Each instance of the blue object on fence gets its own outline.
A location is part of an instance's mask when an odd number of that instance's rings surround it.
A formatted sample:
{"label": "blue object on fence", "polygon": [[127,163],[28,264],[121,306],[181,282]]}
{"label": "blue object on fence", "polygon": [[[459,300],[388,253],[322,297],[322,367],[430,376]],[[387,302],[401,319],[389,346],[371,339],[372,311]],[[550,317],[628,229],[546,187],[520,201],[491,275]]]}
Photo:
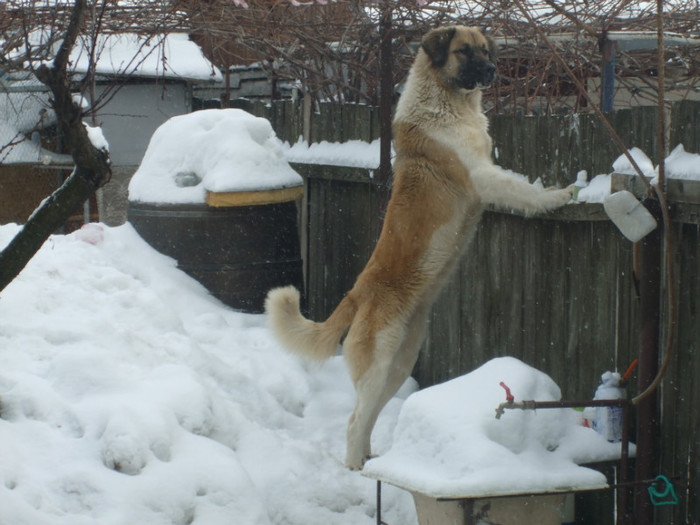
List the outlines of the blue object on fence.
{"label": "blue object on fence", "polygon": [[[652,504],[655,506],[668,505],[674,505],[678,503],[678,499],[672,484],[665,476],[659,475],[648,488]],[[659,482],[663,482],[664,486],[662,490],[657,490],[656,487]]]}
{"label": "blue object on fence", "polygon": [[602,85],[601,88],[601,110],[607,113],[613,111],[614,107],[615,68],[616,56],[616,43],[605,36],[602,44],[603,64],[601,78]]}

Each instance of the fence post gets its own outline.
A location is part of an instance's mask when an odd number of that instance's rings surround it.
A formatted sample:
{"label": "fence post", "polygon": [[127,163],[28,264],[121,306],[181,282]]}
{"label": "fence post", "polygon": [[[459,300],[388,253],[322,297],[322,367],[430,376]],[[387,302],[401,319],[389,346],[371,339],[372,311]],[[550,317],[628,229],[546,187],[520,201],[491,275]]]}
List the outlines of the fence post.
{"label": "fence post", "polygon": [[393,65],[392,34],[392,7],[388,1],[385,5],[380,26],[381,40],[380,51],[380,164],[378,181],[379,185],[379,200],[380,214],[383,215],[389,196],[389,182],[391,174],[391,142],[392,138],[391,119],[391,112],[393,93]]}

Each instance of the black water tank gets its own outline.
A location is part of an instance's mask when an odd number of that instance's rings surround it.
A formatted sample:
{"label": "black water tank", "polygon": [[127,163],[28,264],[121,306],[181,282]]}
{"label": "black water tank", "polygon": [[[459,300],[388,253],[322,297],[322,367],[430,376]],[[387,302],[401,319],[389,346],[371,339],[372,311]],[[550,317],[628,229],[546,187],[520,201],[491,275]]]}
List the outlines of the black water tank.
{"label": "black water tank", "polygon": [[206,204],[153,204],[129,202],[128,219],[143,239],[160,252],[177,260],[179,268],[203,284],[214,296],[235,309],[251,313],[263,312],[265,295],[272,288],[291,284],[303,291],[303,269],[300,249],[296,203],[292,201],[253,205],[212,207]]}

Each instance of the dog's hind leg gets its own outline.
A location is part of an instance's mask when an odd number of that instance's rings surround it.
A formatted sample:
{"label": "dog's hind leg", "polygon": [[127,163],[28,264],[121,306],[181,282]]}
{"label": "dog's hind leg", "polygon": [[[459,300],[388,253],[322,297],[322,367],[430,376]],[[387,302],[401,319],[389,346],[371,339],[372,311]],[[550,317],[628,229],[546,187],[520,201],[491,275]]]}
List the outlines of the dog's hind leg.
{"label": "dog's hind leg", "polygon": [[390,371],[389,377],[383,391],[381,404],[382,408],[396,393],[408,378],[412,372],[417,360],[428,326],[428,315],[430,311],[430,304],[422,306],[412,315],[408,324],[405,336],[400,349],[395,355]]}
{"label": "dog's hind leg", "polygon": [[405,334],[403,323],[397,322],[383,329],[372,338],[370,345],[365,333],[356,340],[352,329],[344,343],[344,352],[349,363],[357,362],[358,356],[363,354],[371,356],[371,360],[363,370],[354,369],[357,376],[353,377],[356,391],[356,403],[349,420],[347,431],[347,445],[346,466],[351,469],[360,469],[370,453],[370,439],[373,426],[385,402],[385,389],[390,377],[395,355],[399,350]]}
{"label": "dog's hind leg", "polygon": [[[410,375],[418,356],[425,335],[429,305],[425,305],[412,314],[409,321],[397,322],[393,327],[385,329],[377,335],[374,351],[374,359],[369,367],[356,383],[357,398],[355,408],[350,418],[347,434],[347,446],[346,467],[353,469],[360,469],[365,461],[371,454],[371,436],[372,430],[381,411]],[[349,352],[353,350],[346,347]]]}

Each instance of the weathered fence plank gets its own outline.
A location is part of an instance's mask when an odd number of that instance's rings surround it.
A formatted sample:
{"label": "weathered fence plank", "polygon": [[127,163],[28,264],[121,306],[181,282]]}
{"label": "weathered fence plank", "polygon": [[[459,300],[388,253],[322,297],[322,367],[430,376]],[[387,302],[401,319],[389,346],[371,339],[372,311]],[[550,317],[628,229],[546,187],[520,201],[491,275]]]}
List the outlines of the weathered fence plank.
{"label": "weathered fence plank", "polygon": [[681,101],[673,105],[670,117],[672,122],[669,147],[673,148],[679,144],[684,144],[686,151],[700,152],[700,103],[693,101]]}
{"label": "weathered fence plank", "polygon": [[[637,312],[622,317],[616,310],[620,304],[633,305],[634,287],[631,276],[631,247],[619,242],[619,233],[610,223],[596,222],[573,223],[542,219],[527,219],[500,213],[486,212],[475,239],[455,276],[439,299],[433,312],[428,340],[415,373],[421,385],[431,385],[472,370],[490,358],[500,355],[513,355],[548,373],[561,385],[564,396],[569,399],[586,399],[591,397],[602,372],[606,370],[625,369],[632,360],[629,352],[636,334],[630,325]],[[437,354],[449,354],[442,361]],[[446,370],[443,362],[451,364]]]}
{"label": "weathered fence plank", "polygon": [[[700,226],[692,224],[676,225],[674,233],[677,247],[675,252],[676,290],[676,334],[671,362],[663,383],[661,400],[662,422],[660,444],[661,461],[659,473],[668,476],[679,475],[681,486],[675,486],[682,504],[659,509],[658,523],[684,524],[700,523],[700,470],[698,466],[700,459],[700,420],[697,404],[700,399],[700,309]],[[665,345],[661,346],[661,353],[665,353]],[[667,337],[665,331],[661,338]]]}
{"label": "weathered fence plank", "polygon": [[[524,174],[532,181],[540,177],[545,185],[557,185],[561,187],[574,181],[576,173],[581,170],[586,170],[590,176],[610,172],[612,162],[621,154],[603,123],[593,114],[562,116],[528,116],[494,115],[490,119],[495,149],[495,159],[500,166]],[[635,145],[653,157],[656,141],[655,132],[657,115],[654,108],[637,108],[615,112],[609,115],[609,120],[629,149]]]}
{"label": "weathered fence plank", "polygon": [[377,213],[377,187],[371,183],[370,172],[366,170],[347,168],[335,170],[336,178],[329,177],[328,166],[294,166],[305,177],[308,197],[308,222],[306,226],[307,246],[307,261],[310,266],[307,273],[308,309],[312,318],[321,319],[334,309],[338,302],[352,286],[356,277],[368,260],[375,243],[378,218]]}

